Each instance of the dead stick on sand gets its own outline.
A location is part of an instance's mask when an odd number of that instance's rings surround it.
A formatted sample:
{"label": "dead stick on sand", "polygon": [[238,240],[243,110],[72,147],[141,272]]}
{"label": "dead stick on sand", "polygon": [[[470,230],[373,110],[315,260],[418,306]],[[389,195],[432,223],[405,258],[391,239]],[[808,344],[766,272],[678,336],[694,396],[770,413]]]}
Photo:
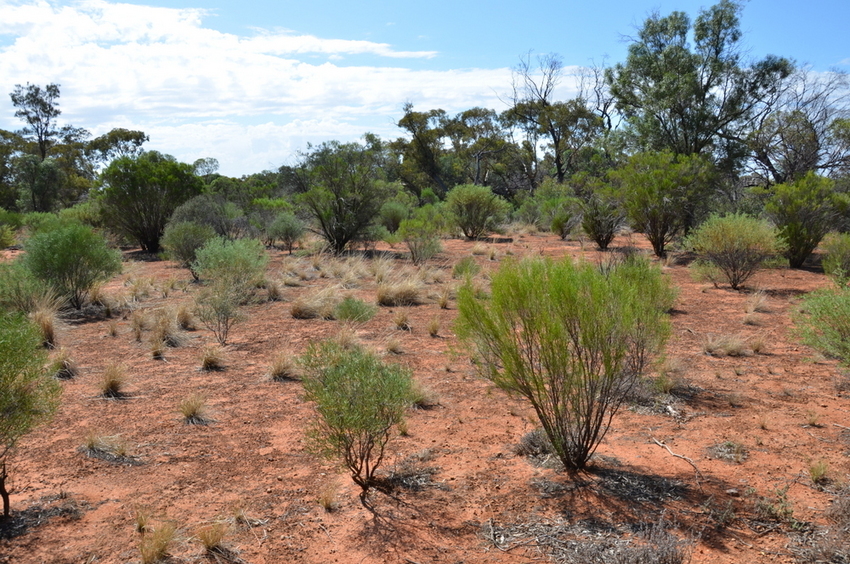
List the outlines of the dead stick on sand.
{"label": "dead stick on sand", "polygon": [[682,459],[689,463],[693,468],[695,472],[695,479],[698,487],[702,492],[702,488],[700,482],[702,475],[698,468],[695,464],[692,459],[683,455],[675,453],[665,444],[658,440],[653,437],[649,437],[658,445],[666,449],[671,456]]}

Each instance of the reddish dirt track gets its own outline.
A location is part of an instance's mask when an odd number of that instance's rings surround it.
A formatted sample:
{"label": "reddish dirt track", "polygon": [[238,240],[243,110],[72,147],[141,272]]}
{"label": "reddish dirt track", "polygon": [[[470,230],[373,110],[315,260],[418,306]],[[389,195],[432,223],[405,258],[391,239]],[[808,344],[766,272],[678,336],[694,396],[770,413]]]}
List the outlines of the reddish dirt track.
{"label": "reddish dirt track", "polygon": [[[599,261],[591,245],[559,240],[551,235],[527,234],[507,242],[473,243],[452,239],[428,266],[425,304],[407,308],[411,331],[398,330],[393,320],[399,309],[382,307],[370,322],[347,326],[338,321],[292,319],[289,301],[323,286],[337,285],[353,267],[328,267],[335,259],[292,258],[273,250],[268,278],[283,281],[285,264],[304,274],[303,287],[282,287],[283,300],[245,306],[246,319],[232,329],[223,371],[200,372],[200,350],[216,340],[206,328],[184,334],[184,345],[166,350],[164,360],[152,359],[146,331],[138,343],[131,327],[131,312],[189,305],[197,288],[186,271],[167,261],[138,261],[128,252],[123,272],[102,289],[112,300],[131,300],[119,318],[61,321],[56,340],[79,366],[79,375],[63,382],[63,402],[54,420],[23,438],[10,470],[13,512],[29,521],[26,532],[0,541],[0,563],[121,563],[141,561],[135,515],[149,511],[153,527],[170,520],[179,530],[170,552],[172,562],[213,562],[193,536],[201,526],[221,518],[234,524],[225,540],[230,560],[254,563],[496,563],[540,561],[543,556],[534,543],[504,537],[504,526],[526,523],[602,523],[611,534],[627,533],[634,524],[656,522],[663,513],[678,536],[698,536],[691,560],[697,564],[790,562],[791,524],[761,520],[754,509],[759,496],[776,501],[775,491],[786,488],[794,519],[816,525],[850,471],[850,408],[835,383],[843,377],[834,361],[825,360],[794,337],[790,315],[802,294],[829,284],[821,272],[781,269],[762,271],[740,292],[692,280],[688,266],[672,260],[662,269],[679,290],[667,354],[668,371],[677,382],[672,395],[655,397],[655,405],[624,407],[598,451],[592,471],[576,479],[513,453],[518,440],[536,426],[527,402],[510,397],[477,375],[452,333],[456,302],[441,310],[436,301],[443,288],[456,286],[451,265],[472,252],[485,273],[511,254],[571,255]],[[409,412],[407,435],[395,438],[387,468],[402,462],[429,469],[431,481],[419,491],[399,490],[396,499],[373,493],[374,513],[364,509],[349,475],[305,451],[305,431],[314,412],[297,381],[275,382],[264,377],[273,356],[282,351],[298,356],[311,341],[335,336],[342,330],[353,331],[360,342],[383,355],[393,340],[402,350],[386,358],[412,368],[415,378],[436,395],[438,406]],[[119,435],[128,448],[128,459],[116,462],[87,457],[79,450],[88,434]],[[98,398],[97,384],[107,365],[123,363],[130,377],[125,400]],[[181,400],[198,391],[206,396],[213,421],[205,426],[183,424],[178,409]],[[707,339],[735,336],[761,351],[737,356],[709,356],[703,350]],[[350,276],[342,292],[374,303],[377,283],[364,258],[361,275]],[[813,485],[808,468],[819,460],[828,463],[828,482]],[[766,294],[766,311],[748,316],[745,310],[756,289]],[[335,484],[338,509],[329,513],[316,501]],[[619,237],[613,246],[648,248],[641,236]],[[402,257],[393,260],[394,272],[415,269]],[[428,324],[439,319],[438,337],[429,336]],[[724,526],[718,522],[726,508],[735,513]],[[736,451],[724,459],[716,446]],[[177,282],[164,298],[163,288]]]}

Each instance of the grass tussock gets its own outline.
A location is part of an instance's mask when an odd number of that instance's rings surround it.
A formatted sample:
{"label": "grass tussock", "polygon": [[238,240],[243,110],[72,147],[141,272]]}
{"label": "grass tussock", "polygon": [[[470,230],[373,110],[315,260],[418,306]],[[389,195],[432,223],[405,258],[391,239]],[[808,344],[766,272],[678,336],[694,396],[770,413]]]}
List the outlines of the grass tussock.
{"label": "grass tussock", "polygon": [[737,335],[719,335],[709,334],[704,338],[703,348],[704,352],[712,356],[726,356],[735,357],[748,356],[752,354],[752,350],[747,345],[746,341],[741,337]]}
{"label": "grass tussock", "polygon": [[56,312],[50,309],[40,309],[31,312],[30,317],[35,324],[39,329],[42,339],[43,346],[50,349],[54,348],[57,344],[56,335]]}
{"label": "grass tussock", "polygon": [[411,331],[412,328],[409,322],[409,313],[405,310],[400,310],[394,313],[393,322],[397,329],[405,331]]}
{"label": "grass tussock", "polygon": [[386,282],[379,284],[377,291],[377,303],[382,306],[389,307],[399,307],[420,305],[424,303],[423,288],[422,283],[414,277],[409,277],[404,279],[390,282]]}
{"label": "grass tussock", "polygon": [[339,482],[333,481],[326,484],[319,493],[319,495],[317,500],[320,506],[328,513],[335,511],[339,508],[340,504],[338,498]]}
{"label": "grass tussock", "polygon": [[56,351],[50,364],[50,370],[53,374],[55,378],[65,380],[72,379],[78,375],[79,370],[77,365],[71,357],[67,349],[61,348]]}
{"label": "grass tussock", "polygon": [[187,305],[183,304],[177,310],[175,316],[177,325],[183,330],[188,331],[195,331],[197,328],[197,322],[191,308]]}
{"label": "grass tussock", "polygon": [[211,420],[208,413],[207,403],[207,399],[205,395],[198,393],[193,393],[180,401],[179,410],[182,416],[184,423],[191,425],[207,425]]}
{"label": "grass tussock", "polygon": [[329,287],[315,291],[308,292],[300,296],[291,303],[290,310],[292,317],[296,319],[334,319],[335,310],[340,301],[339,296],[339,288],[335,287]]}
{"label": "grass tussock", "polygon": [[176,541],[177,533],[177,526],[172,522],[163,522],[149,532],[142,535],[139,545],[142,564],[154,564],[165,561],[169,556],[169,551],[172,544]]}
{"label": "grass tussock", "polygon": [[268,379],[277,382],[295,380],[300,380],[300,375],[298,368],[298,364],[295,357],[288,351],[280,351],[273,357],[267,373]]}
{"label": "grass tussock", "polygon": [[123,399],[126,395],[125,388],[129,380],[126,371],[126,367],[121,364],[110,364],[104,370],[99,381],[98,386],[99,395],[104,398],[109,399]]}
{"label": "grass tussock", "polygon": [[219,371],[224,370],[226,358],[224,349],[218,345],[205,345],[201,351],[200,359],[201,363],[201,369],[204,371]]}
{"label": "grass tussock", "polygon": [[224,542],[225,538],[230,534],[230,524],[222,521],[218,521],[200,527],[195,533],[195,537],[201,544],[207,553],[213,555],[223,554],[225,555],[229,552],[226,548]]}

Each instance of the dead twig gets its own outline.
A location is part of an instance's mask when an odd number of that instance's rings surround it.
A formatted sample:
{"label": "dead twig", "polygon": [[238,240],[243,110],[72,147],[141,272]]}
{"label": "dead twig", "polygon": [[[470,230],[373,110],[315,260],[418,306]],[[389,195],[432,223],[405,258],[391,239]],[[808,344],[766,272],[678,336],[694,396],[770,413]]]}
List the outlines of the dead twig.
{"label": "dead twig", "polygon": [[679,458],[686,461],[691,465],[695,472],[695,480],[698,487],[703,492],[701,485],[700,480],[704,478],[696,465],[691,458],[680,454],[675,453],[664,443],[658,440],[653,437],[650,437],[653,442],[667,450],[669,454],[674,457]]}

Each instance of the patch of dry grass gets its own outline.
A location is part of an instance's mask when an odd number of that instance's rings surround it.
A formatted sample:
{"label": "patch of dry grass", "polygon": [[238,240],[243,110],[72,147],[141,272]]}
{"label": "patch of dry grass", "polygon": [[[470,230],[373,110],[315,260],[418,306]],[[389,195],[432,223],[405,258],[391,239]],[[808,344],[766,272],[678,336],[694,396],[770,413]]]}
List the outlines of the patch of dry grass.
{"label": "patch of dry grass", "polygon": [[288,351],[280,351],[273,356],[272,360],[267,373],[267,377],[273,381],[281,381],[296,380],[300,379],[300,374],[298,370],[298,365],[295,357]]}
{"label": "patch of dry grass", "polygon": [[109,399],[120,399],[125,397],[124,389],[129,379],[126,373],[126,366],[114,363],[107,366],[104,370],[98,384],[98,389],[100,396]]}
{"label": "patch of dry grass", "polygon": [[705,353],[714,356],[729,356],[733,357],[748,356],[753,353],[747,346],[746,341],[738,335],[718,335],[710,334],[705,337],[703,344],[703,349]]}
{"label": "patch of dry grass", "polygon": [[225,351],[221,346],[213,344],[206,345],[202,348],[200,357],[201,365],[201,369],[205,371],[219,371],[225,369]]}
{"label": "patch of dry grass", "polygon": [[177,537],[177,526],[172,522],[167,521],[162,523],[151,531],[142,535],[139,546],[142,564],[154,564],[165,561],[169,555],[169,550],[173,542],[175,542]]}
{"label": "patch of dry grass", "polygon": [[294,300],[290,306],[290,312],[293,318],[298,319],[333,319],[335,308],[341,300],[340,295],[340,289],[337,287],[328,287],[322,289],[306,292]]}
{"label": "patch of dry grass", "polygon": [[389,307],[414,306],[424,303],[423,288],[422,283],[414,277],[407,277],[402,279],[380,283],[377,289],[377,303],[382,306]]}
{"label": "patch of dry grass", "polygon": [[180,401],[179,410],[183,418],[184,423],[192,425],[207,425],[210,421],[207,405],[207,399],[205,395],[198,393],[193,393]]}

